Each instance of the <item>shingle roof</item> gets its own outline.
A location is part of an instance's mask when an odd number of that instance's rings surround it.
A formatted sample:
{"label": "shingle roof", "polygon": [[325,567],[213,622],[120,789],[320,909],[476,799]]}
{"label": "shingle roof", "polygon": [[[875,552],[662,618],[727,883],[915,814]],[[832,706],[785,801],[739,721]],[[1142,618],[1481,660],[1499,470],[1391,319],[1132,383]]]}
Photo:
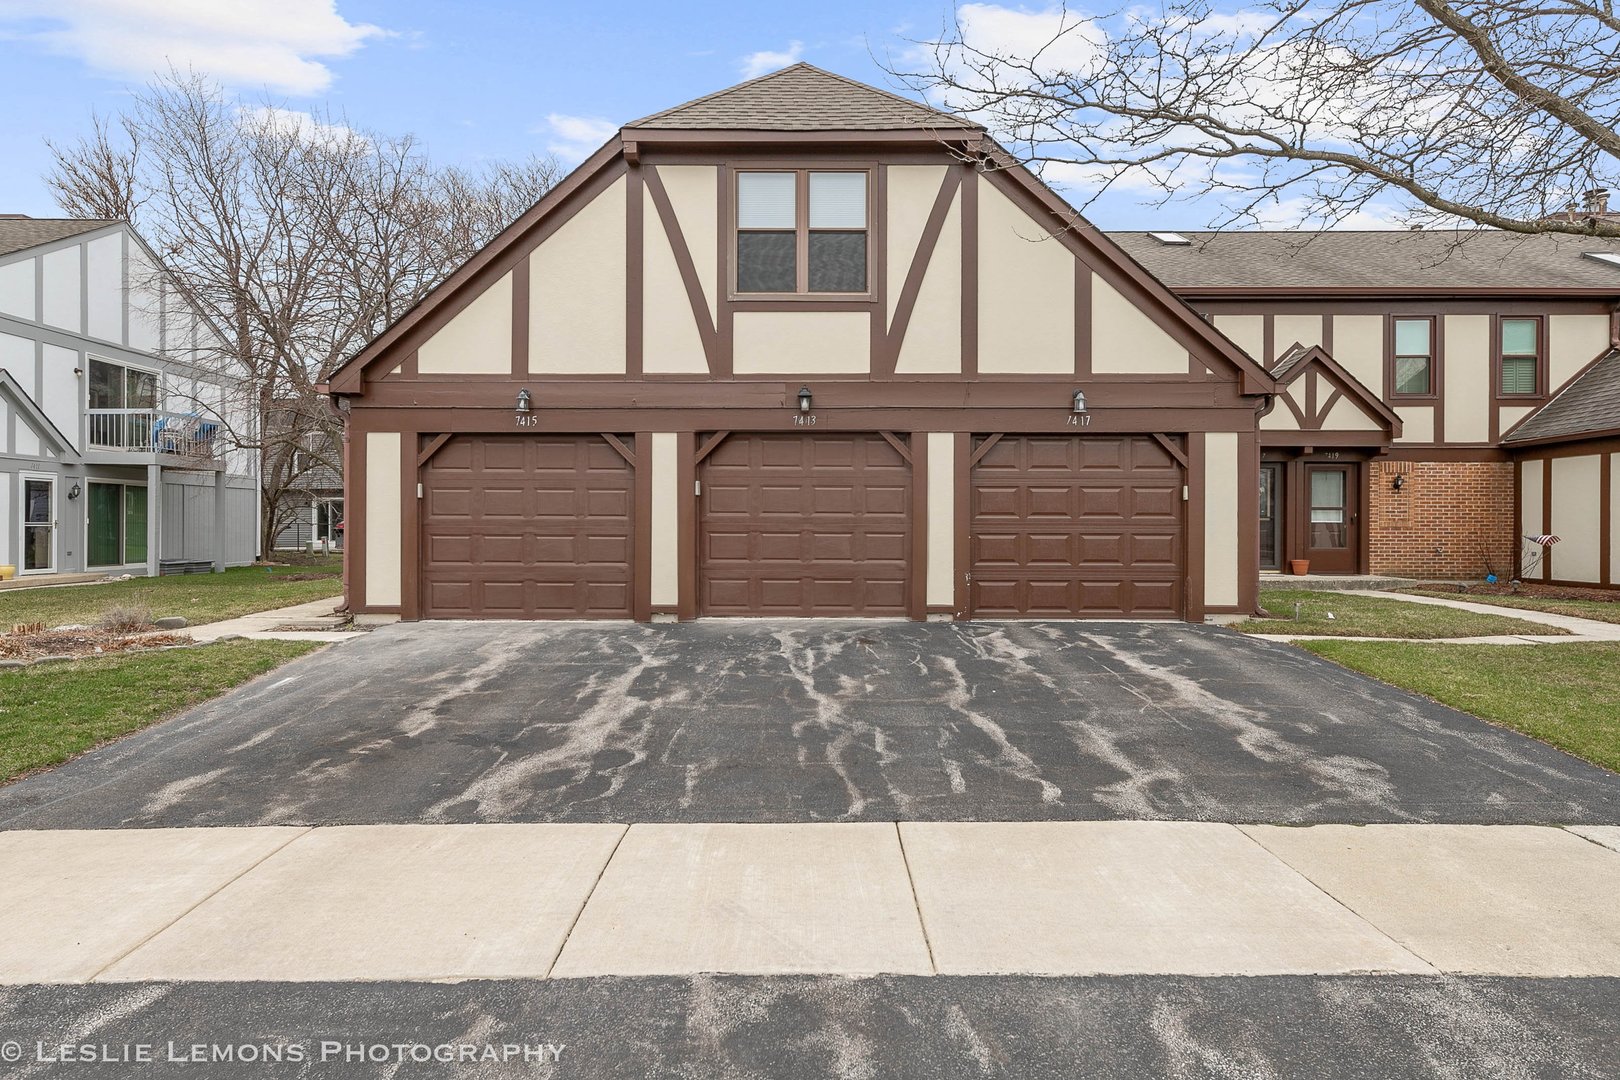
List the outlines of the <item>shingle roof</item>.
{"label": "shingle roof", "polygon": [[1588,252],[1620,254],[1620,241],[1563,234],[1519,234],[1489,230],[1467,231],[1429,230],[1421,231],[1265,231],[1181,232],[1191,244],[1165,244],[1146,231],[1112,232],[1107,234],[1141,265],[1174,289],[1220,288],[1269,288],[1450,289],[1610,289],[1620,296],[1620,266],[1585,257]]}
{"label": "shingle roof", "polygon": [[1590,366],[1504,439],[1505,444],[1570,440],[1620,429],[1620,349],[1614,349]]}
{"label": "shingle roof", "polygon": [[49,219],[22,217],[0,217],[0,256],[23,250],[99,229],[114,224],[112,220],[80,219]]}
{"label": "shingle roof", "polygon": [[626,127],[658,129],[793,131],[844,130],[876,131],[948,128],[979,130],[978,124],[801,62],[758,78],[719,91],[631,123]]}

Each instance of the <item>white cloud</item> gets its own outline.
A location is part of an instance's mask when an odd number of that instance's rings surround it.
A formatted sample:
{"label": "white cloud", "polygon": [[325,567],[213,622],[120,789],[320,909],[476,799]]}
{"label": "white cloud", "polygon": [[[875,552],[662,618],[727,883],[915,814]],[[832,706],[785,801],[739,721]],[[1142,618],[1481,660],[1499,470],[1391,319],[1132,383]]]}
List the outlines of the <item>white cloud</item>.
{"label": "white cloud", "polygon": [[744,79],[752,79],[795,63],[800,60],[803,52],[803,42],[794,39],[783,52],[766,50],[752,53],[742,58],[739,69]]}
{"label": "white cloud", "polygon": [[578,163],[595,151],[618,131],[619,125],[605,119],[552,113],[547,116],[544,125],[533,130],[551,137],[547,149],[568,163]]}
{"label": "white cloud", "polygon": [[313,95],[328,89],[334,76],[325,62],[350,56],[369,40],[388,33],[377,26],[349,22],[336,11],[336,0],[0,0],[0,24],[12,24],[14,37],[35,41],[54,52],[77,58],[98,72],[144,79],[171,66],[199,71],[232,86],[258,88],[294,95]]}
{"label": "white cloud", "polygon": [[968,3],[957,9],[962,39],[978,51],[994,56],[1033,59],[1033,66],[1038,73],[1049,76],[1058,72],[1077,73],[1086,71],[1100,57],[1104,34],[1085,14],[1057,6],[1035,11],[1003,7],[994,4]]}
{"label": "white cloud", "polygon": [[370,147],[369,139],[345,125],[313,113],[271,105],[242,106],[240,112],[247,124],[268,129],[284,136],[294,136],[300,141],[310,144],[322,144],[334,148],[362,143]]}

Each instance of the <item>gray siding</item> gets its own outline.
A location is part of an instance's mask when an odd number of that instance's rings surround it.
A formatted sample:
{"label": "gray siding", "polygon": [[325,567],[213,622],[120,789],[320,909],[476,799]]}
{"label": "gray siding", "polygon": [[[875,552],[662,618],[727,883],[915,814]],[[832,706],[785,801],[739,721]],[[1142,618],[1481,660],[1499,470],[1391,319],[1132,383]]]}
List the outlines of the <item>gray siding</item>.
{"label": "gray siding", "polygon": [[[162,505],[163,531],[161,558],[165,560],[200,560],[213,558],[215,518],[213,475],[204,473],[167,473],[164,477]],[[249,565],[257,555],[258,496],[251,480],[232,478],[226,488],[226,564],[230,566]]]}

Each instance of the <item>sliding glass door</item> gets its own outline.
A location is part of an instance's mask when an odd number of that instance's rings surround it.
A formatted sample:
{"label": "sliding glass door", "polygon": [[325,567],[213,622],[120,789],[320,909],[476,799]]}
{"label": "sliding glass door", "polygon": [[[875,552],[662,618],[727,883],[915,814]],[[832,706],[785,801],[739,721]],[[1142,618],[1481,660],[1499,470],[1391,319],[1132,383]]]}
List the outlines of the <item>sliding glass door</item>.
{"label": "sliding glass door", "polygon": [[97,567],[145,563],[147,556],[147,489],[143,486],[91,481],[88,486],[88,549],[89,565]]}

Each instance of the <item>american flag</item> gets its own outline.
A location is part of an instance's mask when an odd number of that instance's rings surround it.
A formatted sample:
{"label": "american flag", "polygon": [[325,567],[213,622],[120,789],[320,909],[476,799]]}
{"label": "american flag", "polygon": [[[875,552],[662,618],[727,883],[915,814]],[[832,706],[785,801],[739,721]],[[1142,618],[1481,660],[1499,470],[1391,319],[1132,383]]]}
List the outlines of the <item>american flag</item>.
{"label": "american flag", "polygon": [[1526,539],[1532,543],[1545,547],[1553,545],[1559,542],[1559,536],[1548,534],[1533,536],[1527,536]]}

